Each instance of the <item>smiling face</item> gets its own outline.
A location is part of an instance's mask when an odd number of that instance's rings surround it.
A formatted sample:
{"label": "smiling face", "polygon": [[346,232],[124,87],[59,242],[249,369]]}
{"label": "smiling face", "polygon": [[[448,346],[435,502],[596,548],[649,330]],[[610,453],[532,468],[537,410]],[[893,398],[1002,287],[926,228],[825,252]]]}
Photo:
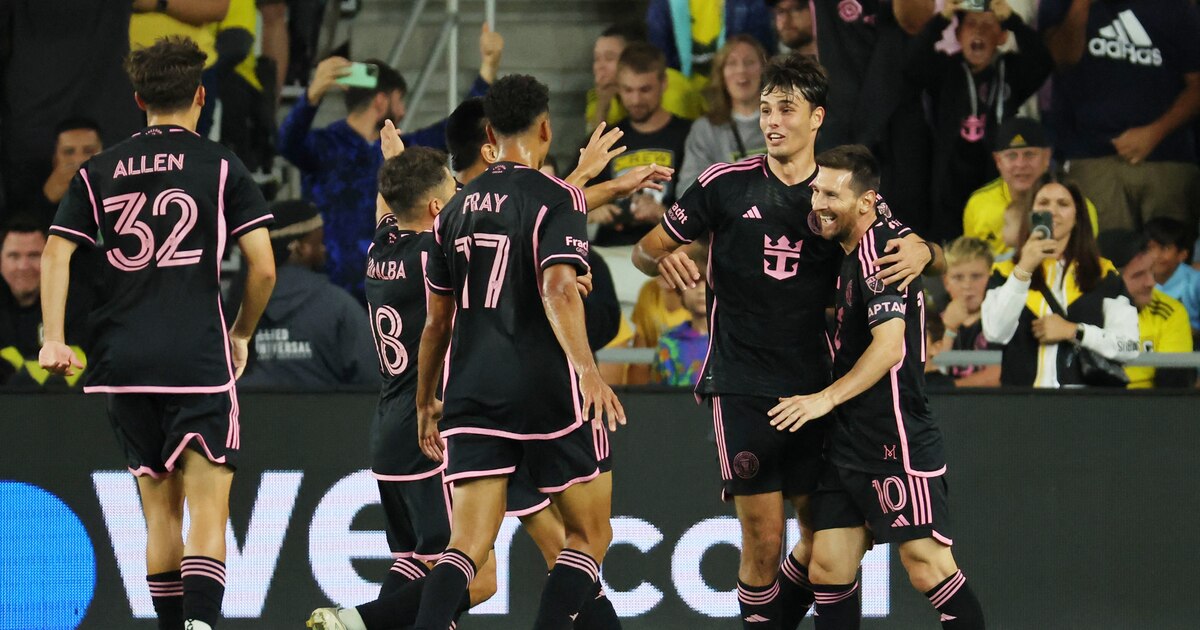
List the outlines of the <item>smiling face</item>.
{"label": "smiling face", "polygon": [[12,231],[7,234],[0,246],[0,275],[7,284],[18,304],[22,306],[29,306],[38,297],[40,285],[40,264],[42,252],[45,246],[46,238],[40,231],[22,232]]}
{"label": "smiling face", "polygon": [[1039,189],[1034,197],[1033,211],[1049,211],[1053,218],[1053,238],[1060,241],[1068,239],[1075,226],[1077,213],[1074,200],[1068,188],[1058,183],[1048,183]]}
{"label": "smiling face", "polygon": [[859,195],[854,189],[852,172],[844,170],[821,167],[812,183],[812,205],[822,237],[828,240],[837,241],[844,246],[849,245],[858,224],[869,209],[873,208],[875,191],[866,191]]}
{"label": "smiling face", "polygon": [[1151,303],[1153,297],[1153,292],[1156,282],[1154,272],[1155,257],[1148,251],[1144,251],[1133,258],[1120,271],[1122,278],[1136,308],[1140,310]]}
{"label": "smiling face", "polygon": [[964,59],[973,71],[977,72],[988,66],[992,61],[998,48],[1007,38],[1006,31],[1001,27],[999,19],[990,11],[983,12],[960,12],[960,22],[957,35]]}
{"label": "smiling face", "polygon": [[805,151],[811,151],[816,135],[824,116],[824,109],[819,107],[814,109],[799,92],[793,92],[780,89],[775,89],[760,96],[760,126],[767,144],[768,155],[780,161],[788,161]]}
{"label": "smiling face", "polygon": [[726,89],[733,103],[752,103],[759,94],[763,64],[756,49],[748,43],[738,42],[730,49],[722,70],[722,75]]}

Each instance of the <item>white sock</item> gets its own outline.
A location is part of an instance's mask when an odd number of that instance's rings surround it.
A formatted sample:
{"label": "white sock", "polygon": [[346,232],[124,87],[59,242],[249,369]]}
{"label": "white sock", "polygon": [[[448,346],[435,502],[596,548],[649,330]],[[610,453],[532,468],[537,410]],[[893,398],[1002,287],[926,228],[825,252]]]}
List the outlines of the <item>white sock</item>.
{"label": "white sock", "polygon": [[336,614],[340,621],[346,626],[347,630],[367,630],[365,623],[362,619],[356,608],[341,608],[337,609]]}
{"label": "white sock", "polygon": [[184,630],[213,630],[211,626],[205,622],[193,619],[189,619],[184,621]]}

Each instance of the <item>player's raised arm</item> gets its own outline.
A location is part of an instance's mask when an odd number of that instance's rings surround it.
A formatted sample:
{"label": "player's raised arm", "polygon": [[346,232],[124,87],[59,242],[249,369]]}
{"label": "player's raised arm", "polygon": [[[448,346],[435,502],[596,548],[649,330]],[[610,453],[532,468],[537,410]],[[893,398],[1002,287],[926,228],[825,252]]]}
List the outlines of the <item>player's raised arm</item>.
{"label": "player's raised arm", "polygon": [[583,411],[588,418],[598,420],[603,416],[607,418],[608,428],[615,431],[618,423],[624,425],[626,421],[623,408],[612,389],[603,381],[587,341],[583,305],[577,285],[577,269],[571,264],[555,264],[544,269],[542,280],[542,299],[547,317],[558,341],[571,365],[579,375],[581,392],[583,396]]}
{"label": "player's raised arm", "polygon": [[849,372],[825,389],[815,394],[784,399],[767,414],[772,417],[771,425],[780,430],[797,431],[805,422],[825,416],[837,406],[859,395],[878,382],[898,363],[903,359],[905,342],[905,321],[901,318],[895,318],[876,325],[871,330],[872,340],[868,347]]}
{"label": "player's raised arm", "polygon": [[427,316],[419,347],[416,398],[418,417],[418,432],[421,450],[433,461],[442,461],[445,445],[436,425],[441,420],[441,405],[436,396],[438,381],[451,337],[455,303],[454,296],[428,291]]}
{"label": "player's raised arm", "polygon": [[665,228],[660,224],[644,236],[635,246],[632,256],[633,265],[648,276],[663,276],[670,287],[674,289],[694,288],[701,277],[695,261],[680,247],[684,244],[670,237]]}
{"label": "player's raised arm", "polygon": [[274,287],[276,278],[274,255],[267,227],[252,229],[238,238],[238,243],[247,265],[246,283],[241,306],[230,332],[236,376],[240,377],[246,365],[248,354],[248,344],[264,311]]}
{"label": "player's raised arm", "polygon": [[77,247],[76,243],[53,234],[48,237],[41,259],[41,300],[43,319],[43,346],[38,357],[41,367],[55,374],[70,376],[83,367],[76,355],[65,342],[64,320],[69,285],[70,259]]}

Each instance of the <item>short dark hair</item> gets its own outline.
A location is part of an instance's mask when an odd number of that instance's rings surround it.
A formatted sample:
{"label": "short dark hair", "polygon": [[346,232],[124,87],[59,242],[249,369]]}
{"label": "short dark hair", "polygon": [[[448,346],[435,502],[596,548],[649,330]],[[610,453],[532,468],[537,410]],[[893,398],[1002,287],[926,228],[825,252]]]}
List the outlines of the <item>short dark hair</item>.
{"label": "short dark hair", "polygon": [[820,167],[851,172],[851,184],[855,192],[860,195],[869,190],[879,192],[880,182],[880,165],[868,148],[862,145],[842,145],[837,147],[827,150],[816,156],[816,164]]}
{"label": "short dark hair", "polygon": [[1146,236],[1132,230],[1122,229],[1111,229],[1100,233],[1096,238],[1101,255],[1110,260],[1118,270],[1124,269],[1128,264],[1140,255],[1148,251],[1149,240]]}
{"label": "short dark hair", "polygon": [[660,49],[650,43],[642,41],[635,41],[627,44],[622,52],[618,61],[618,69],[626,68],[638,74],[653,73],[664,76],[667,66],[666,57]]}
{"label": "short dark hair", "polygon": [[396,216],[402,218],[412,218],[416,213],[416,204],[436,187],[443,183],[448,176],[445,169],[447,157],[440,151],[426,147],[410,147],[398,156],[386,159],[378,174],[378,189],[380,194]]}
{"label": "short dark hair", "polygon": [[374,89],[350,87],[346,89],[344,93],[345,104],[347,111],[351,112],[359,110],[366,106],[376,95],[381,93],[386,95],[398,90],[403,94],[407,94],[407,83],[401,74],[381,60],[377,59],[365,59],[363,63],[372,64],[378,67],[377,83]]}
{"label": "short dark hair", "polygon": [[516,135],[529,129],[540,115],[549,111],[549,90],[546,86],[530,75],[508,75],[494,82],[484,98],[484,111],[490,125],[497,134],[507,136]]}
{"label": "short dark hair", "polygon": [[486,127],[487,119],[484,112],[484,100],[480,97],[471,97],[459,104],[446,120],[446,142],[452,170],[459,172],[469,168],[481,159],[480,150],[487,141]]}
{"label": "short dark hair", "polygon": [[646,29],[644,23],[632,21],[627,21],[611,25],[601,32],[600,37],[614,37],[619,38],[628,43],[645,41],[648,39]]}
{"label": "short dark hair", "polygon": [[29,233],[40,233],[44,238],[47,237],[48,231],[46,225],[42,222],[37,221],[34,217],[26,214],[20,214],[12,217],[0,226],[0,248],[2,248],[5,240],[10,233],[26,234]]}
{"label": "short dark hair", "polygon": [[764,71],[762,79],[762,93],[766,94],[777,89],[787,92],[798,92],[813,108],[826,106],[829,83],[826,71],[814,56],[794,52],[788,55],[777,57],[769,61]]}
{"label": "short dark hair", "polygon": [[99,125],[91,118],[74,116],[67,118],[59,122],[55,127],[54,132],[55,138],[63,132],[77,130],[90,130],[94,132],[99,136],[101,132]]}
{"label": "short dark hair", "polygon": [[1172,246],[1189,253],[1188,260],[1190,263],[1192,247],[1196,239],[1194,232],[1187,224],[1176,219],[1168,217],[1157,217],[1147,221],[1144,225],[1143,232],[1149,240],[1161,246]]}
{"label": "short dark hair", "polygon": [[187,109],[192,103],[203,73],[206,55],[193,40],[182,36],[168,36],[159,39],[151,46],[134,50],[126,57],[125,68],[135,92],[148,109],[163,112],[172,112]]}

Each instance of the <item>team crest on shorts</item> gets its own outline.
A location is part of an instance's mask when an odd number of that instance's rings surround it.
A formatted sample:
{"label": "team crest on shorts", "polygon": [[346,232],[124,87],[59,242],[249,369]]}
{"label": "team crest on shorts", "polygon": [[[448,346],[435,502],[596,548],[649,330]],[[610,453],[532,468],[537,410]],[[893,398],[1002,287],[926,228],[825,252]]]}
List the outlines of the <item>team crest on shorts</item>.
{"label": "team crest on shorts", "polygon": [[734,459],[732,468],[736,475],[743,479],[750,479],[756,476],[760,468],[760,464],[757,456],[748,451],[742,451],[737,454]]}
{"label": "team crest on shorts", "polygon": [[882,293],[885,287],[883,281],[878,278],[876,274],[867,277],[865,280],[867,288],[876,294]]}

